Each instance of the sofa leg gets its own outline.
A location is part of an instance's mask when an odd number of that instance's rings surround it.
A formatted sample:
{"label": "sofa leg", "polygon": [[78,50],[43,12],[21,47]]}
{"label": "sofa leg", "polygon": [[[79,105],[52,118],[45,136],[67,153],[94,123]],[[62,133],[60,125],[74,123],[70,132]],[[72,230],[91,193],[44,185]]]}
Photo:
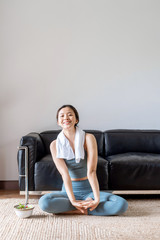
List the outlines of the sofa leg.
{"label": "sofa leg", "polygon": [[28,192],[28,147],[26,146],[19,146],[18,149],[21,150],[25,150],[25,175],[20,175],[21,177],[25,177],[25,204],[29,203],[28,202],[29,193]]}

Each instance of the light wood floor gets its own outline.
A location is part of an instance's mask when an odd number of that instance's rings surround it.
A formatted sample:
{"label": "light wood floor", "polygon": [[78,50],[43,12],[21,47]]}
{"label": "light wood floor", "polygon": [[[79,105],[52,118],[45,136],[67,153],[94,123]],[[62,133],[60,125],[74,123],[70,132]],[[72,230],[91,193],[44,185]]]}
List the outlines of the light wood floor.
{"label": "light wood floor", "polygon": [[[23,199],[26,197],[24,195],[20,195],[18,190],[0,190],[0,199],[13,198],[19,198]],[[35,199],[39,199],[41,197],[37,195],[30,195],[29,198]]]}

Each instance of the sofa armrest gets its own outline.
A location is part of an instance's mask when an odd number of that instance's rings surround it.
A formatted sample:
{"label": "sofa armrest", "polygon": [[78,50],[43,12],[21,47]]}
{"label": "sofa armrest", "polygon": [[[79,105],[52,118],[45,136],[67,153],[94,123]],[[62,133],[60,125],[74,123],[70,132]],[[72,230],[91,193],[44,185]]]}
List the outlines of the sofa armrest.
{"label": "sofa armrest", "polygon": [[[30,133],[27,135],[22,137],[20,141],[20,146],[27,146],[28,148],[28,183],[29,191],[33,191],[35,189],[34,182],[34,167],[35,163],[41,159],[45,154],[45,150],[44,145],[40,136],[38,133]],[[20,175],[25,175],[25,151],[21,149],[18,152],[17,156],[18,164],[19,176],[19,183],[20,191],[24,191],[25,189],[25,178],[22,176]]]}

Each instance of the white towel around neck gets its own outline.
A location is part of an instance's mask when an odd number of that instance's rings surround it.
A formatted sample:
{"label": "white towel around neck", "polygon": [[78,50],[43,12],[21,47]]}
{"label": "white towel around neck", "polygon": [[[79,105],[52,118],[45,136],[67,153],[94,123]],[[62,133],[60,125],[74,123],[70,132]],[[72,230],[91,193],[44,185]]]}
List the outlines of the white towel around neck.
{"label": "white towel around neck", "polygon": [[65,159],[70,160],[75,158],[75,162],[78,163],[79,163],[81,159],[84,159],[85,155],[84,146],[85,136],[85,132],[81,129],[78,127],[76,127],[75,140],[75,155],[72,148],[70,145],[69,141],[65,135],[64,136],[63,129],[58,135],[56,141],[56,147],[57,153],[56,157]]}

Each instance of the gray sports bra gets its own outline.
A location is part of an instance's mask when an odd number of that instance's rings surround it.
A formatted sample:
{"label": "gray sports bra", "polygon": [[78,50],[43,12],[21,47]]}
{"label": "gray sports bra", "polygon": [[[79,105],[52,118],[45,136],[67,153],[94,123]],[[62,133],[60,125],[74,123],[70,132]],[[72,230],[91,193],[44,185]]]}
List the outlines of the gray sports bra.
{"label": "gray sports bra", "polygon": [[75,159],[68,160],[64,159],[65,162],[68,168],[69,174],[71,178],[76,178],[74,179],[82,178],[87,176],[87,155],[85,151],[85,158],[80,160],[80,162],[78,163],[75,162]]}

